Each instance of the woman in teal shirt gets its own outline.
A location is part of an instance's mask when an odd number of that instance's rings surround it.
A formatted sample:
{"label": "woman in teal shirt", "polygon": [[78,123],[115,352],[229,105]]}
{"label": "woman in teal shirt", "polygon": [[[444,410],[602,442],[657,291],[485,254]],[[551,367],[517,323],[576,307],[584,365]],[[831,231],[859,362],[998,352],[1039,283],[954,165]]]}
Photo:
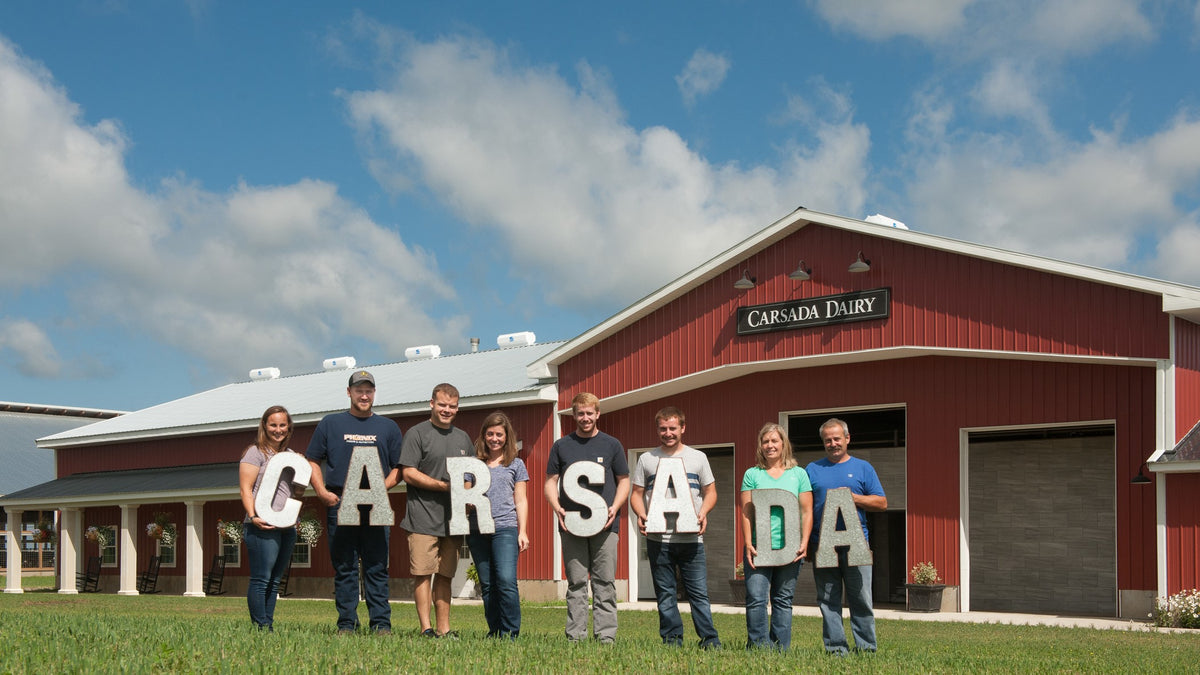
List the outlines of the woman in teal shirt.
{"label": "woman in teal shirt", "polygon": [[[812,492],[807,473],[795,461],[791,444],[784,429],[778,424],[768,423],[759,431],[756,455],[757,465],[745,471],[741,490],[742,520],[746,598],[747,650],[757,647],[785,650],[790,646],[794,589],[812,527]],[[751,491],[758,489],[782,489],[798,496],[801,515],[801,532],[788,533],[787,541],[796,543],[796,555],[790,563],[775,567],[756,567],[754,562],[757,555]],[[771,547],[776,550],[784,545],[783,514],[772,508],[771,519]],[[769,627],[767,619],[768,597],[772,608]]]}

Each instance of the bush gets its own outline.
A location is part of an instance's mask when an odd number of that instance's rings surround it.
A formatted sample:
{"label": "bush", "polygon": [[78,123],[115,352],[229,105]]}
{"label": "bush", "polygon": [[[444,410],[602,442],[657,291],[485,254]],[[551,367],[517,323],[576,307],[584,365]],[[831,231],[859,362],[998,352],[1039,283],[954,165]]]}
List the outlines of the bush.
{"label": "bush", "polygon": [[1182,591],[1165,599],[1156,599],[1153,617],[1155,625],[1161,627],[1190,628],[1200,628],[1200,590],[1196,589]]}
{"label": "bush", "polygon": [[911,579],[911,583],[917,585],[937,585],[941,580],[937,570],[932,562],[920,562],[911,569],[910,573]]}

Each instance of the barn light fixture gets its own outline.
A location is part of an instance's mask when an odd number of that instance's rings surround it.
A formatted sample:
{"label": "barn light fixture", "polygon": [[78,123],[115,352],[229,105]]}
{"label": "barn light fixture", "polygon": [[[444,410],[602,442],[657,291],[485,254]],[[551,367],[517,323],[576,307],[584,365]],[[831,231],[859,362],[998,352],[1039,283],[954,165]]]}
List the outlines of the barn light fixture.
{"label": "barn light fixture", "polygon": [[865,259],[861,250],[858,253],[857,259],[848,266],[848,271],[852,273],[863,273],[869,271],[871,268],[869,259]]}
{"label": "barn light fixture", "polygon": [[756,278],[749,275],[748,270],[745,270],[741,278],[734,283],[734,288],[740,290],[747,290],[755,287]]}
{"label": "barn light fixture", "polygon": [[789,278],[798,281],[808,281],[811,277],[812,270],[810,267],[806,267],[804,260],[801,259],[796,270],[789,274]]}
{"label": "barn light fixture", "polygon": [[1143,472],[1143,468],[1147,467],[1147,463],[1143,463],[1139,468],[1138,474],[1131,479],[1130,483],[1134,485],[1147,485],[1153,483],[1152,479],[1146,476]]}

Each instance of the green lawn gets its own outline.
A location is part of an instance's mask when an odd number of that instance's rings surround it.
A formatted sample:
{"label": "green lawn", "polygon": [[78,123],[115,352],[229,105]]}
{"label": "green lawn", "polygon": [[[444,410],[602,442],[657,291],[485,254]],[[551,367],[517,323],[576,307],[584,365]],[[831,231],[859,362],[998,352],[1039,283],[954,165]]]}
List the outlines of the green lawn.
{"label": "green lawn", "polygon": [[657,614],[650,612],[622,611],[617,645],[567,644],[563,635],[564,605],[526,605],[523,614],[523,636],[515,643],[484,639],[485,625],[479,605],[455,606],[451,625],[462,633],[460,641],[418,638],[412,604],[393,605],[394,636],[337,636],[334,631],[335,611],[331,601],[282,599],[277,609],[275,634],[250,631],[244,599],[235,597],[191,598],[168,596],[60,595],[47,591],[0,595],[0,673],[107,672],[535,672],[572,673],[647,672],[1031,672],[1195,672],[1200,658],[1200,635],[1192,634],[881,620],[878,625],[880,653],[836,659],[825,656],[820,646],[820,619],[796,616],[792,651],[785,654],[744,652],[744,617],[719,613],[714,617],[727,649],[716,652],[662,647],[657,637]]}

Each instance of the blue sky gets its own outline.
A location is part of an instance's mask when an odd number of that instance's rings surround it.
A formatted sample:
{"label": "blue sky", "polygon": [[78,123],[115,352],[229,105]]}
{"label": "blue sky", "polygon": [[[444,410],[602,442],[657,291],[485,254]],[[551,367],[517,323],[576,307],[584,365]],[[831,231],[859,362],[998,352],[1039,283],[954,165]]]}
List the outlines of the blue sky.
{"label": "blue sky", "polygon": [[409,345],[439,344],[444,354],[468,351],[468,339],[532,329],[540,341],[568,339],[800,205],[856,218],[883,212],[917,230],[1200,286],[1200,5],[1195,0],[895,1],[500,3],[133,2],[0,2],[0,400],[132,410],[246,378],[250,368],[277,366],[287,375],[319,370],[323,358],[352,354],[361,365],[397,361]]}

